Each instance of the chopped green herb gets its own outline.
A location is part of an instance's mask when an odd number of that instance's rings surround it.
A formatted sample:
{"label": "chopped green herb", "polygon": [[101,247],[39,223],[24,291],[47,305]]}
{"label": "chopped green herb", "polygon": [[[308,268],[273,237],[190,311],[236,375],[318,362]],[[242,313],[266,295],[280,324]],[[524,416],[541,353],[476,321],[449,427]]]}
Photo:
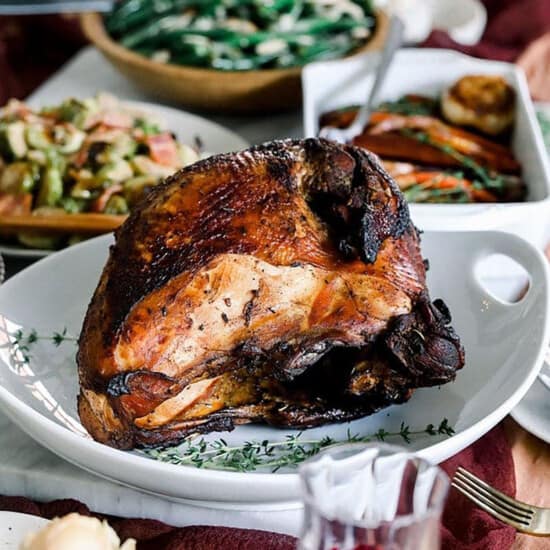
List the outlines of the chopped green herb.
{"label": "chopped green herb", "polygon": [[158,124],[155,123],[142,118],[137,118],[134,123],[134,128],[139,129],[143,131],[145,135],[155,135],[161,133],[161,130]]}

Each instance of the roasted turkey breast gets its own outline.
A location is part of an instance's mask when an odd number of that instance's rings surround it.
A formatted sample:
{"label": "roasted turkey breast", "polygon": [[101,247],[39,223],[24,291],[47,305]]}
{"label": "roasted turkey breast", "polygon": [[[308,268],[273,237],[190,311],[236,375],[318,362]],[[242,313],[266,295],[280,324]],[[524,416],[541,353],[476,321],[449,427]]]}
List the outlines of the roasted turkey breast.
{"label": "roasted turkey breast", "polygon": [[400,191],[372,154],[360,149],[316,139],[275,142],[233,154],[215,156],[181,170],[151,192],[116,233],[116,241],[87,312],[79,342],[78,360],[80,381],[79,412],[84,425],[96,440],[121,448],[175,443],[191,433],[228,430],[241,423],[264,422],[277,426],[302,428],[364,416],[388,405],[407,401],[415,387],[437,385],[452,380],[464,361],[464,352],[451,326],[448,310],[441,301],[430,303],[418,235]]}

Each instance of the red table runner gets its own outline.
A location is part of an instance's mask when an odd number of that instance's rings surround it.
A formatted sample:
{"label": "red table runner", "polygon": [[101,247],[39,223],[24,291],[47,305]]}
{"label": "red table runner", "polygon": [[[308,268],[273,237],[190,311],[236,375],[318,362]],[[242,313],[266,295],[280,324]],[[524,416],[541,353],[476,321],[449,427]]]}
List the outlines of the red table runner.
{"label": "red table runner", "polygon": [[[294,548],[297,540],[289,536],[253,530],[198,526],[175,528],[157,521],[142,519],[107,518],[122,540],[132,537],[138,541],[138,550],[248,550],[284,550]],[[502,524],[473,505],[458,492],[451,490],[444,513],[442,529],[442,549],[447,550],[482,550],[491,549],[506,550],[512,547],[515,537],[515,530]],[[458,466],[462,466],[484,479],[496,488],[510,495],[515,495],[514,465],[510,448],[504,428],[499,425],[477,442],[443,464],[445,470],[451,477]],[[44,504],[36,503],[24,498],[0,496],[0,509],[15,511],[51,518],[73,512],[89,515],[90,511],[84,504],[73,500],[60,500]]]}

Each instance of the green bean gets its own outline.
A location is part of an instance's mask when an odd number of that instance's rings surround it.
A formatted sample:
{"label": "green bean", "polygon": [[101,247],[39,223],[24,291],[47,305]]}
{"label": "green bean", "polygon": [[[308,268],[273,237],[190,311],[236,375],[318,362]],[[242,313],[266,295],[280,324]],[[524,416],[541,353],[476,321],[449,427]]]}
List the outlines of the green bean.
{"label": "green bean", "polygon": [[185,65],[203,67],[208,66],[211,62],[211,55],[200,55],[196,53],[188,52],[190,53],[175,54],[173,57],[173,62],[178,64]]}
{"label": "green bean", "polygon": [[276,39],[282,39],[289,42],[295,42],[298,37],[295,33],[271,32],[260,31],[255,33],[247,34],[238,34],[233,37],[228,38],[227,42],[234,47],[239,47],[243,49],[252,48],[266,41]]}
{"label": "green bean", "polygon": [[257,6],[257,10],[256,14],[260,21],[266,24],[270,24],[279,19],[282,13],[290,11],[295,4],[295,0],[275,0],[272,4],[266,5],[261,5]]}
{"label": "green bean", "polygon": [[171,15],[181,13],[186,9],[203,6],[207,6],[220,3],[207,0],[127,0],[120,5],[111,15],[106,18],[106,27],[108,31],[114,34],[126,32],[130,29],[149,22],[163,16]]}
{"label": "green bean", "polygon": [[301,53],[299,57],[301,64],[305,64],[315,60],[315,61],[332,59],[340,57],[349,51],[351,49],[346,46],[337,46],[333,45],[328,42],[321,42]]}
{"label": "green bean", "polygon": [[225,7],[218,2],[207,2],[205,5],[200,7],[199,12],[201,17],[214,17],[225,18],[227,14]]}
{"label": "green bean", "polygon": [[133,48],[133,51],[143,56],[147,57],[151,57],[158,49],[159,48],[148,46],[141,46],[139,47]]}
{"label": "green bean", "polygon": [[313,18],[311,19],[303,19],[297,22],[293,29],[294,32],[299,33],[312,34],[314,35],[324,33],[333,33],[352,30],[353,29],[362,26],[358,21],[342,19],[335,21],[317,18]]}
{"label": "green bean", "polygon": [[171,0],[158,0],[155,2],[148,0],[128,0],[121,3],[119,7],[112,12],[105,20],[106,27],[109,32],[114,33],[123,32],[134,26],[150,20],[155,15],[164,15],[172,12],[175,3]]}
{"label": "green bean", "polygon": [[150,47],[156,45],[165,45],[175,43],[183,38],[187,36],[199,36],[221,41],[227,41],[235,38],[239,34],[227,29],[221,28],[204,30],[191,27],[178,27],[179,24],[177,20],[181,21],[181,17],[171,16],[165,20],[156,22],[150,26],[142,29],[125,37],[121,42],[124,46],[133,48],[138,47]]}
{"label": "green bean", "polygon": [[161,30],[157,36],[157,38],[160,42],[167,43],[180,40],[183,38],[190,36],[194,36],[206,38],[213,40],[227,42],[241,36],[240,33],[227,29],[222,28],[203,30],[191,27],[186,28]]}
{"label": "green bean", "polygon": [[270,8],[274,11],[280,12],[290,10],[297,4],[301,4],[301,2],[296,2],[296,0],[274,0],[272,4],[271,3]]}
{"label": "green bean", "polygon": [[169,15],[153,21],[153,22],[135,31],[124,36],[120,41],[122,45],[129,48],[133,48],[141,45],[151,38],[156,38],[159,33],[182,24],[182,16]]}
{"label": "green bean", "polygon": [[212,60],[212,66],[217,69],[233,71],[243,71],[260,68],[272,62],[277,59],[276,55],[258,55],[254,56],[249,56],[238,59],[231,59],[218,57]]}

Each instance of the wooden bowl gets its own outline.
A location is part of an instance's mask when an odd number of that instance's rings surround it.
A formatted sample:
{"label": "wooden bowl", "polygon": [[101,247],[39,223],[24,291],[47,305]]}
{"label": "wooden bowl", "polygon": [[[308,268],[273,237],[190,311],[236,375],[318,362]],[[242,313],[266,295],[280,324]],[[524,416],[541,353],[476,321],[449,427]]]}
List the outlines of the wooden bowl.
{"label": "wooden bowl", "polygon": [[[120,72],[145,91],[160,98],[198,109],[226,113],[255,113],[280,111],[298,107],[301,103],[301,67],[244,71],[226,71],[160,63],[138,54],[120,45],[109,36],[104,26],[101,15],[94,13],[88,13],[81,16],[82,29],[87,37]],[[378,12],[375,30],[370,40],[352,55],[367,51],[380,49],[385,39],[388,27],[388,17],[382,12]]]}

